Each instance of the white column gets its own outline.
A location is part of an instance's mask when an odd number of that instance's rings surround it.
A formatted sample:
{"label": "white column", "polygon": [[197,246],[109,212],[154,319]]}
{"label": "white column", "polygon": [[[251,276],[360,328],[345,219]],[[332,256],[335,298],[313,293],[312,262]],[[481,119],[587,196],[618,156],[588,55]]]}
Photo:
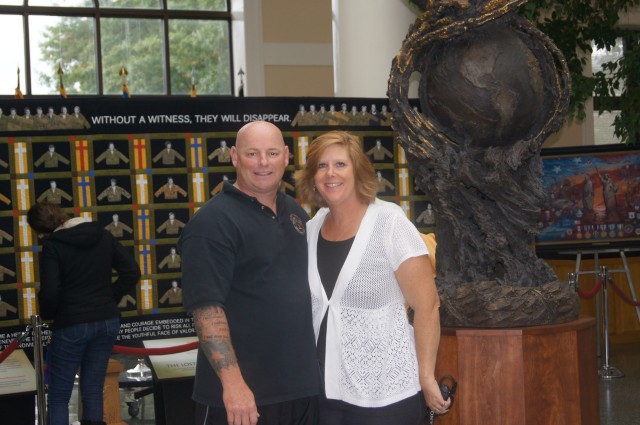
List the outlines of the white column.
{"label": "white column", "polygon": [[[406,4],[404,0],[332,0],[333,22],[333,44],[335,97],[386,97],[388,80],[392,61],[400,49],[410,25],[416,20],[417,16]],[[416,82],[411,83],[409,97],[417,97],[417,75]]]}
{"label": "white column", "polygon": [[238,74],[240,67],[245,72],[244,81],[244,90],[245,96],[264,96],[265,90],[264,67],[264,50],[262,16],[262,1],[248,0],[231,0],[232,21],[234,73],[232,80],[235,81],[233,94],[237,95],[240,82]]}

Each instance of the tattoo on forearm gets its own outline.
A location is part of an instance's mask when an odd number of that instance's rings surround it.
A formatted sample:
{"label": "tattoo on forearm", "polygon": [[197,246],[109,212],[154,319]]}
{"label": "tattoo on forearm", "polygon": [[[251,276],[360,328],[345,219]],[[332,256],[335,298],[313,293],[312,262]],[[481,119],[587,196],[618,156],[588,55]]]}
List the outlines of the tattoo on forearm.
{"label": "tattoo on forearm", "polygon": [[195,326],[200,340],[201,346],[211,365],[217,373],[232,366],[237,365],[237,359],[231,341],[228,323],[223,308],[216,306],[212,306],[195,310],[193,314]]}

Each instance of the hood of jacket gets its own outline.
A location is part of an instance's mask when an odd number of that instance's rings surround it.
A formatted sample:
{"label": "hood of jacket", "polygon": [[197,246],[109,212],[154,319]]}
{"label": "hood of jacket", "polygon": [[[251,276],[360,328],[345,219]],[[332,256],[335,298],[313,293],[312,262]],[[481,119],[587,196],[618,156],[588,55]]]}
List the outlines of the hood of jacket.
{"label": "hood of jacket", "polygon": [[99,241],[100,241],[104,234],[104,229],[100,223],[88,221],[80,218],[72,218],[66,222],[52,233],[49,237],[50,240],[57,241],[67,244],[79,247],[86,247],[94,245]]}

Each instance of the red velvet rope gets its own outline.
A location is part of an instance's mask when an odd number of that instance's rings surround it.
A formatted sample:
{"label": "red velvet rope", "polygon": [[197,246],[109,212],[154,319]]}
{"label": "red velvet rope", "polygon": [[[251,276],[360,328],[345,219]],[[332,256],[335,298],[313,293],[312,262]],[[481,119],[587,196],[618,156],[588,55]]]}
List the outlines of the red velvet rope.
{"label": "red velvet rope", "polygon": [[18,339],[14,339],[4,350],[0,352],[0,363],[2,363],[6,358],[10,356],[13,351],[17,348],[19,344],[19,340]]}
{"label": "red velvet rope", "polygon": [[[162,355],[172,354],[189,351],[198,348],[198,341],[182,345],[162,348],[141,348],[121,346],[114,346],[112,352],[118,354],[122,354],[139,356]],[[19,339],[14,339],[4,350],[0,352],[0,364],[19,346]]]}
{"label": "red velvet rope", "polygon": [[[616,293],[620,297],[627,303],[631,305],[636,307],[640,307],[640,303],[632,299],[626,294],[617,286],[613,280],[609,279],[609,282]],[[588,299],[594,297],[603,285],[604,281],[600,278],[592,290],[585,292],[578,290],[578,295],[582,298]]]}
{"label": "red velvet rope", "polygon": [[143,348],[120,346],[114,346],[112,352],[116,354],[120,354],[133,355],[140,357],[152,355],[162,355],[173,354],[192,350],[198,348],[198,342],[197,341],[187,344],[162,348]]}
{"label": "red velvet rope", "polygon": [[578,290],[578,295],[582,298],[589,299],[594,297],[598,292],[605,282],[601,279],[599,279],[591,290],[587,292],[584,292],[580,290]]}
{"label": "red velvet rope", "polygon": [[637,302],[630,298],[617,286],[613,280],[609,280],[611,281],[609,282],[617,294],[619,296],[627,303],[633,306],[638,307],[640,306],[640,303]]}

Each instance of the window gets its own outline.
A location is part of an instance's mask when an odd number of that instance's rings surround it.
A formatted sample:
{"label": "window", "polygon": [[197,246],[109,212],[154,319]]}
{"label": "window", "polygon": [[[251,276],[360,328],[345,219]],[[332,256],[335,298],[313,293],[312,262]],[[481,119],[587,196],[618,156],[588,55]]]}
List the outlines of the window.
{"label": "window", "polygon": [[0,48],[0,54],[3,59],[0,69],[0,95],[13,96],[18,80],[23,93],[31,95],[58,95],[61,81],[68,95],[119,95],[122,91],[122,70],[126,69],[126,82],[131,95],[189,95],[193,83],[199,95],[233,95],[230,1],[224,0],[0,0],[0,36],[5,41]]}
{"label": "window", "polygon": [[[614,44],[608,50],[598,49],[593,49],[592,60],[593,74],[597,81],[608,80],[608,84],[597,85],[594,95],[594,106],[595,144],[629,143],[636,144],[640,142],[639,122],[637,113],[640,94],[640,69],[638,65],[640,61],[640,33],[632,30],[625,30],[622,37],[616,39]],[[611,111],[599,114],[598,110]]]}
{"label": "window", "polygon": [[[593,113],[594,117],[594,140],[596,145],[615,144],[621,143],[614,133],[614,120],[620,111],[605,112],[601,113],[596,109]],[[603,64],[614,61],[618,61],[623,57],[624,47],[622,38],[618,38],[614,47],[610,49],[598,49],[594,46],[591,58],[592,66],[592,72],[595,76],[598,73],[611,74],[605,69],[603,69]],[[619,88],[615,89],[615,95],[620,96],[624,87],[622,84]],[[599,99],[593,99],[597,104]]]}
{"label": "window", "polygon": [[163,57],[163,29],[161,19],[109,18],[102,18],[101,38],[102,40],[101,51],[104,80],[104,94],[117,94],[121,92],[121,78],[120,73],[124,65],[127,72],[127,84],[133,92],[139,92],[147,94],[163,94],[165,85]]}
{"label": "window", "polygon": [[31,89],[30,94],[58,94],[60,80],[59,69],[66,73],[62,75],[66,91],[71,94],[98,94],[98,87],[96,62],[95,27],[95,20],[85,17],[40,16],[29,16]]}
{"label": "window", "polygon": [[[16,37],[16,33],[21,34],[23,31],[23,22],[20,16],[14,15],[0,15],[0,39],[4,40],[0,47],[0,57],[4,58],[0,67],[0,93],[13,95],[19,78],[24,83],[24,72],[25,68],[24,51],[24,39],[21,37]],[[24,85],[20,86],[24,91]],[[19,70],[23,71],[20,74]]]}
{"label": "window", "polygon": [[175,47],[170,52],[171,85],[175,93],[190,93],[192,74],[198,81],[198,93],[203,86],[215,93],[231,94],[227,91],[231,85],[230,73],[204,72],[208,70],[221,70],[221,64],[228,70],[230,62],[229,35],[229,25],[222,22],[213,23],[205,20],[184,20],[176,19],[169,22],[169,45]]}

